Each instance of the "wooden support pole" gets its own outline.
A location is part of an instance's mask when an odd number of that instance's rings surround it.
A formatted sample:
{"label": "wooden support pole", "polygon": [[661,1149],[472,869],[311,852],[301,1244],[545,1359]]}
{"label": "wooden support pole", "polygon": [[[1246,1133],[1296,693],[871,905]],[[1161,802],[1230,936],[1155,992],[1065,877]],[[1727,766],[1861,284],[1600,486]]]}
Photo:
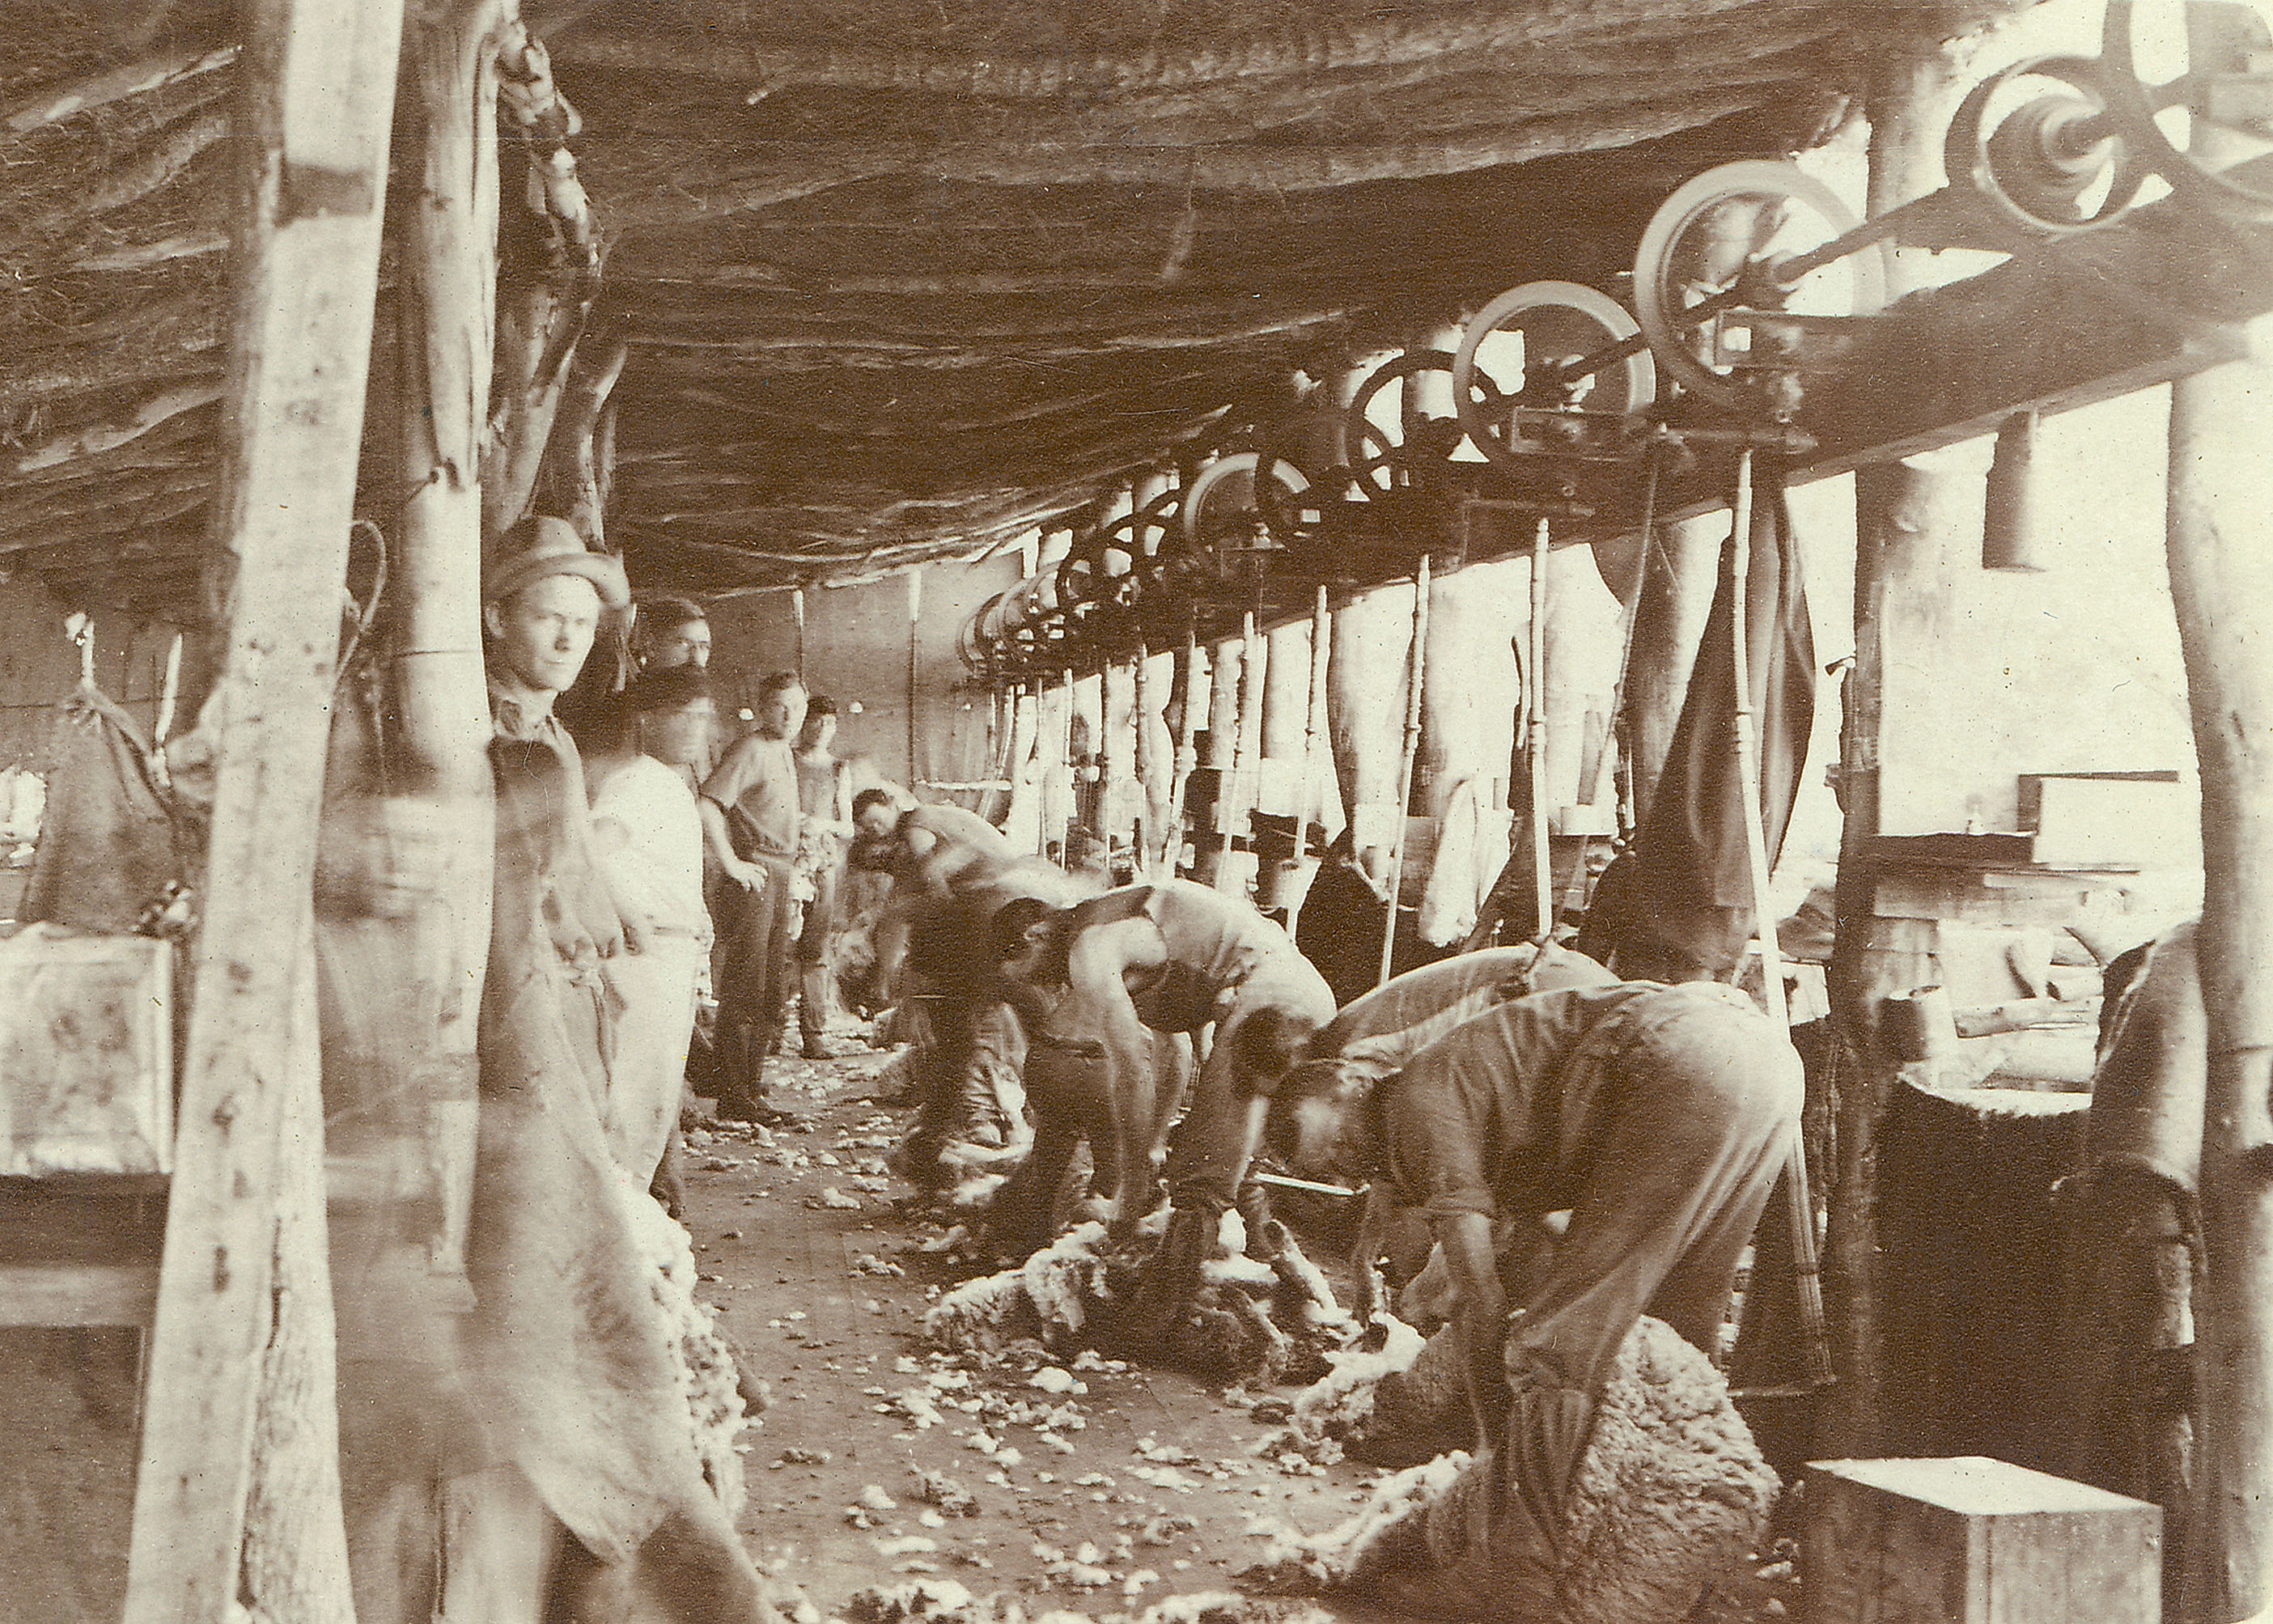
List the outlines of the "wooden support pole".
{"label": "wooden support pole", "polygon": [[[1322,583],[1316,589],[1308,648],[1308,690],[1302,758],[1302,785],[1297,802],[1298,817],[1294,860],[1298,866],[1307,859],[1308,829],[1322,797],[1321,739],[1326,725],[1327,670],[1331,650],[1331,613],[1327,589]],[[1290,938],[1297,928],[1302,901],[1307,895],[1308,883],[1300,883],[1288,904],[1287,926]]]}
{"label": "wooden support pole", "polygon": [[[274,1281],[274,1325],[262,1356],[261,1385],[244,1530],[243,1590],[255,1600],[255,1616],[319,1624],[356,1624],[342,1505],[337,1383],[338,1363],[329,1254],[322,1101],[317,1088],[294,1087],[283,1099],[276,1193],[277,1238]],[[316,1009],[314,945],[310,941],[300,962],[304,984],[294,994],[296,1026],[289,1037],[297,1074],[317,1077],[321,1066]]]}
{"label": "wooden support pole", "polygon": [[1133,662],[1133,735],[1134,768],[1140,794],[1135,831],[1136,870],[1140,880],[1156,872],[1159,819],[1158,808],[1163,797],[1158,744],[1153,732],[1157,714],[1150,647],[1140,640]]}
{"label": "wooden support pole", "polygon": [[1548,791],[1547,762],[1548,729],[1545,676],[1546,620],[1549,610],[1548,576],[1551,522],[1542,515],[1535,523],[1531,553],[1530,610],[1527,629],[1527,668],[1523,685],[1529,831],[1534,880],[1534,940],[1543,944],[1551,938],[1555,921],[1549,835],[1552,815]]}
{"label": "wooden support pole", "polygon": [[1054,837],[1058,843],[1061,867],[1071,864],[1073,835],[1077,824],[1079,783],[1073,760],[1077,719],[1077,701],[1075,673],[1070,669],[1061,671],[1059,695],[1061,709],[1058,727],[1052,739],[1055,757],[1054,775],[1062,790],[1044,828],[1045,846]]}
{"label": "wooden support pole", "polygon": [[1259,910],[1284,913],[1300,891],[1303,821],[1308,818],[1308,788],[1300,773],[1311,678],[1310,645],[1312,628],[1309,619],[1294,619],[1270,630],[1264,635],[1264,656],[1251,812],[1294,819],[1295,849],[1292,852],[1258,841],[1255,858],[1255,901]]}
{"label": "wooden support pole", "polygon": [[1016,849],[1031,853],[1040,850],[1040,765],[1038,752],[1041,731],[1039,695],[1022,682],[1009,695],[1010,735],[1009,775],[1013,783],[1003,831]]}
{"label": "wooden support pole", "polygon": [[1182,696],[1177,722],[1171,788],[1161,866],[1164,872],[1173,875],[1178,867],[1186,820],[1186,807],[1190,777],[1197,766],[1196,743],[1200,656],[1197,636],[1197,617],[1188,620],[1184,645],[1178,653],[1176,688]]}
{"label": "wooden support pole", "polygon": [[1263,718],[1268,683],[1269,647],[1257,612],[1251,607],[1242,614],[1241,673],[1236,703],[1234,769],[1246,781],[1258,771],[1263,751]]}
{"label": "wooden support pole", "polygon": [[1242,614],[1237,680],[1230,715],[1232,735],[1228,750],[1218,753],[1229,770],[1219,781],[1217,821],[1221,831],[1214,882],[1218,888],[1243,896],[1255,872],[1252,850],[1235,850],[1231,844],[1245,830],[1250,836],[1261,749],[1261,726],[1268,648],[1259,632],[1257,616],[1250,609]]}
{"label": "wooden support pole", "polygon": [[1399,897],[1413,775],[1419,747],[1427,670],[1427,640],[1430,594],[1431,557],[1424,551],[1420,559],[1416,575],[1405,728],[1399,767],[1396,812],[1387,864],[1386,907],[1377,984],[1386,982],[1392,976],[1399,913]]}
{"label": "wooden support pole", "polygon": [[906,612],[905,670],[904,699],[905,717],[906,771],[903,782],[911,785],[921,782],[926,775],[919,757],[919,643],[923,575],[921,569],[911,569],[904,578]]}
{"label": "wooden support pole", "polygon": [[481,623],[481,444],[491,378],[497,206],[494,53],[508,17],[503,0],[483,0],[431,15],[405,34],[406,117],[417,132],[417,166],[400,209],[398,458],[405,499],[392,538],[394,608],[392,681],[401,724],[388,772],[402,793],[424,796],[435,805],[439,871],[431,896],[421,904],[420,932],[430,958],[421,970],[443,990],[436,1031],[405,1035],[422,1051],[446,1216],[439,1268],[461,1267],[470,1200],[477,1110],[476,1022],[490,943],[494,813]]}
{"label": "wooden support pole", "polygon": [[2233,362],[2173,385],[2169,452],[2168,558],[2201,769],[2204,901],[2197,945],[2208,1041],[2208,1087],[2200,1186],[2202,1254],[2194,1300],[2199,1379],[2194,1512],[2187,1523],[2200,1533],[2180,1582],[2188,1624],[2267,1616],[2273,1605],[2273,760],[2263,749],[2273,719],[2273,521],[2262,499],[2262,451],[2273,425],[2273,363]]}
{"label": "wooden support pole", "polygon": [[1117,849],[1126,849],[1135,833],[1136,819],[1131,802],[1132,760],[1136,749],[1135,675],[1126,660],[1110,660],[1099,671],[1100,715],[1097,767],[1099,834],[1109,856]]}
{"label": "wooden support pole", "polygon": [[[238,1605],[247,1544],[259,1546],[254,1602],[296,1620],[352,1620],[339,1487],[322,1186],[319,1084],[311,963],[312,877],[375,300],[401,23],[400,4],[374,4],[338,17],[292,0],[259,0],[244,11],[240,267],[226,425],[229,457],[216,539],[229,563],[220,677],[198,724],[213,746],[214,795],[200,932],[191,958],[191,1007],[124,1612],[129,1624],[222,1624]],[[252,1458],[265,1351],[284,1343],[263,1440],[283,1455]],[[257,1533],[244,1525],[254,1480],[263,1483]]]}
{"label": "wooden support pole", "polygon": [[[392,681],[401,721],[388,772],[401,791],[430,799],[440,842],[434,892],[419,908],[420,974],[442,991],[434,1029],[405,1032],[423,1081],[445,1216],[437,1269],[463,1267],[478,1121],[477,1022],[491,941],[495,815],[481,618],[483,453],[493,366],[499,179],[496,52],[515,13],[512,0],[463,0],[421,12],[405,35],[405,123],[416,140],[398,194],[399,477],[406,496],[393,534],[395,596]],[[483,1513],[511,1471],[479,1473],[447,1486],[439,1480],[449,1464],[438,1457],[422,1463],[436,1478],[431,1503],[400,1519],[380,1516],[350,1530],[359,1572],[390,1572],[434,1555],[406,1545],[441,1529],[444,1613],[454,1617],[506,1557],[467,1531],[487,1525]]]}
{"label": "wooden support pole", "polygon": [[[1838,879],[1836,939],[1827,977],[1838,1037],[1835,1162],[1829,1182],[1825,1274],[1839,1380],[1820,1417],[1816,1448],[1825,1455],[1873,1456],[1892,1448],[1886,1400],[1888,1359],[1883,1338],[1878,1227],[1878,1133],[1898,1067],[1879,1031],[1879,1008],[1888,996],[1933,981],[1934,922],[1877,917],[1870,844],[1879,831],[1879,788],[1886,609],[1890,596],[1946,527],[1978,520],[1978,506],[1956,498],[1954,478],[1897,463],[1857,470],[1857,542],[1853,612],[1857,657],[1844,690],[1840,790],[1844,817]],[[1874,217],[1932,190],[1939,180],[1941,128],[1950,68],[1939,51],[1912,41],[1890,41],[1878,56],[1884,75],[1872,93],[1869,212]],[[1890,301],[1909,281],[1902,255],[1888,251]]]}

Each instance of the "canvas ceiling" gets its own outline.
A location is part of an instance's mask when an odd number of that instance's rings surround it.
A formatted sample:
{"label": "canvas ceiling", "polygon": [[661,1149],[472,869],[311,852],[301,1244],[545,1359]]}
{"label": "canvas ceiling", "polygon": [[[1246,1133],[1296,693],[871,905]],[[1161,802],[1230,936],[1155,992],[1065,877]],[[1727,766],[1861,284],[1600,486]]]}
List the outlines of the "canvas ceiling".
{"label": "canvas ceiling", "polygon": [[[1554,275],[1613,287],[1648,211],[1683,177],[1726,157],[1778,153],[1819,137],[1864,90],[1869,64],[1927,51],[2002,7],[1982,0],[1885,6],[1759,0],[1503,0],[1391,5],[1319,0],[792,0],[791,4],[527,4],[583,126],[574,146],[608,243],[597,322],[630,342],[617,399],[609,536],[645,580],[712,591],[832,580],[981,551],[1091,503],[1134,472],[1201,451],[1284,408],[1298,383],[1427,332],[1513,282]],[[231,14],[224,6],[17,1],[0,24],[0,553],[67,593],[161,609],[191,600],[214,478],[226,301]],[[88,111],[55,116],[56,90],[160,63],[192,70]],[[374,479],[364,505],[384,524],[387,491]]]}

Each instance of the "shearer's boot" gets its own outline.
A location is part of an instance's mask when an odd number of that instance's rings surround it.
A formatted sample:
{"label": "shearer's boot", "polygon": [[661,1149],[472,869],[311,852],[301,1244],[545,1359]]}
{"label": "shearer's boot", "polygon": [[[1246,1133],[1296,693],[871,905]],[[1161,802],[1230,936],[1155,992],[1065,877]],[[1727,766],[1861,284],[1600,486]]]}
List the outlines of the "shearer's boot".
{"label": "shearer's boot", "polygon": [[740,1022],[721,1029],[721,1077],[717,1114],[722,1119],[770,1127],[796,1126],[799,1120],[793,1114],[768,1104],[764,1098],[763,1066],[769,1049],[769,1032],[754,1023]]}
{"label": "shearer's boot", "polygon": [[1201,1288],[1203,1266],[1215,1249],[1221,1212],[1204,1207],[1174,1207],[1161,1240],[1144,1266],[1136,1300],[1136,1314],[1148,1325],[1163,1328],[1182,1323],[1196,1306]]}
{"label": "shearer's boot", "polygon": [[955,1095],[946,1137],[986,1149],[1001,1149],[1007,1143],[1006,1126],[992,1078],[985,1066],[967,1063],[959,1069],[954,1080]]}

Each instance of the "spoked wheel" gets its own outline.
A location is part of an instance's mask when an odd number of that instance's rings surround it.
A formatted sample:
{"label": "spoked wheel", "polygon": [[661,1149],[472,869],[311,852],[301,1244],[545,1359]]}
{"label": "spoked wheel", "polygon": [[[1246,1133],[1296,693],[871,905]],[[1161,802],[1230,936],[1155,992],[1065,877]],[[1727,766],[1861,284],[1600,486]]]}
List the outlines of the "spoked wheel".
{"label": "spoked wheel", "polygon": [[1108,545],[1129,555],[1136,585],[1134,589],[1139,598],[1154,584],[1165,567],[1164,551],[1169,549],[1170,537],[1178,532],[1180,521],[1176,510],[1181,493],[1171,490],[1161,494],[1138,512],[1121,517],[1106,528]]}
{"label": "spoked wheel", "polygon": [[1677,190],[1654,215],[1639,244],[1634,269],[1636,316],[1658,362],[1684,388],[1731,412],[1744,413],[1757,403],[1749,376],[1756,368],[1749,357],[1723,355],[1713,318],[1737,306],[1801,315],[1851,316],[1872,313],[1884,303],[1883,273],[1874,241],[1851,252],[1842,240],[1858,222],[1828,188],[1790,164],[1751,160],[1709,169]]}
{"label": "spoked wheel", "polygon": [[1270,457],[1265,473],[1264,454],[1249,450],[1220,457],[1208,464],[1182,492],[1181,513],[1183,541],[1189,548],[1213,550],[1220,540],[1252,525],[1268,523],[1271,510],[1259,486],[1268,482],[1281,488],[1269,498],[1272,503],[1308,490],[1309,482],[1299,468],[1283,458]]}
{"label": "spoked wheel", "polygon": [[1057,603],[1074,625],[1128,610],[1133,604],[1139,587],[1138,558],[1129,531],[1129,517],[1083,536],[1059,566],[1055,582]]}
{"label": "spoked wheel", "polygon": [[1372,491],[1384,490],[1430,467],[1449,460],[1463,438],[1458,420],[1426,415],[1423,380],[1454,370],[1454,355],[1437,348],[1405,350],[1377,369],[1358,385],[1345,413],[1345,443],[1354,483]]}
{"label": "spoked wheel", "polygon": [[1648,349],[1636,341],[1640,329],[1623,307],[1597,289],[1569,281],[1545,281],[1521,285],[1495,296],[1467,326],[1452,364],[1453,401],[1462,427],[1489,459],[1503,466],[1517,465],[1524,456],[1555,448],[1525,436],[1519,408],[1564,409],[1624,416],[1649,405],[1656,394],[1656,372]]}
{"label": "spoked wheel", "polygon": [[2105,225],[2127,211],[2149,170],[2110,109],[2106,70],[2100,62],[2066,55],[2028,57],[1987,77],[1969,93],[1949,126],[1945,143],[1945,168],[1953,183],[1965,185],[2011,222],[2037,235],[2067,235]]}
{"label": "spoked wheel", "polygon": [[[2254,161],[2273,154],[2273,137],[2250,101],[2254,93],[2246,76],[2227,71],[2228,60],[2273,51],[2273,36],[2262,15],[2247,6],[2194,7],[2179,0],[2108,0],[2103,26],[2102,55],[2110,109],[2140,162],[2164,176],[2175,191],[2232,217],[2273,222],[2273,178],[2245,177],[2245,171],[2269,168]],[[2189,149],[2214,146],[2219,151],[2217,168]],[[2214,131],[2215,143],[2202,138]]]}

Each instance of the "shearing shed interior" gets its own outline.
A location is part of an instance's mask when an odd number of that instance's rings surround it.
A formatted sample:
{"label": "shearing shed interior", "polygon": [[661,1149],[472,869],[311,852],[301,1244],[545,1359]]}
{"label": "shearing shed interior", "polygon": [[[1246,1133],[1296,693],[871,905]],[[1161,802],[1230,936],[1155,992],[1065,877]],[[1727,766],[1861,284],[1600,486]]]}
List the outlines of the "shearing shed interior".
{"label": "shearing shed interior", "polygon": [[1370,1624],[1414,1616],[1570,1624],[2240,1624],[2273,1605],[2273,6],[2247,0],[0,0],[0,1624]]}

